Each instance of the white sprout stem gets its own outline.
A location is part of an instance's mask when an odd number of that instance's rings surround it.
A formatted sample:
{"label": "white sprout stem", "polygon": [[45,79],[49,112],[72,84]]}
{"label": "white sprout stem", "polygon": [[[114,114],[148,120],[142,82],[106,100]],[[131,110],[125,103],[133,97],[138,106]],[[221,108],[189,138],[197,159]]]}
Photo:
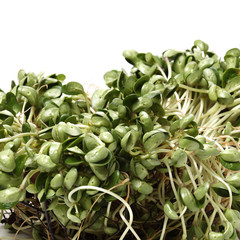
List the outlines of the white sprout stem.
{"label": "white sprout stem", "polygon": [[80,186],[74,189],[68,194],[68,198],[70,202],[75,203],[75,201],[72,197],[72,195],[76,192],[81,190],[85,190],[89,189],[99,191],[110,195],[114,197],[124,204],[124,206],[128,209],[129,215],[129,222],[127,221],[125,222],[123,218],[123,220],[127,226],[127,227],[124,233],[126,234],[124,235],[123,234],[119,240],[122,240],[124,237],[129,230],[130,229],[136,238],[137,240],[141,240],[139,236],[137,234],[133,229],[132,227],[133,219],[133,214],[132,210],[130,206],[123,198],[116,194],[106,189],[100,187],[92,186]]}
{"label": "white sprout stem", "polygon": [[165,216],[163,225],[162,230],[161,237],[160,235],[160,240],[163,240],[164,238],[164,237],[166,230],[168,219],[168,218],[169,217]]}
{"label": "white sprout stem", "polygon": [[[180,202],[179,196],[176,190],[175,185],[173,179],[172,173],[170,167],[168,163],[165,163],[166,167],[167,165],[169,175],[170,181],[172,188],[173,191],[176,199],[177,201],[178,207],[181,212],[182,210],[182,208]],[[185,222],[184,216],[181,216],[181,220],[183,232],[183,238],[185,239],[187,235],[187,232]]]}
{"label": "white sprout stem", "polygon": [[229,93],[236,91],[240,89],[240,85],[237,85],[236,87],[228,91],[231,92]]}
{"label": "white sprout stem", "polygon": [[187,206],[185,206],[181,213],[180,212],[179,219],[184,215],[187,210]]}
{"label": "white sprout stem", "polygon": [[165,190],[163,184],[164,186],[164,181],[160,181],[158,185],[158,196],[159,200],[163,206],[165,202],[165,199],[161,196],[165,196]]}
{"label": "white sprout stem", "polygon": [[[25,226],[21,227],[21,231],[24,232],[26,232],[23,230],[32,229],[32,226],[30,225]],[[16,230],[19,230],[20,227],[15,223],[17,222],[13,223],[11,226]],[[16,239],[19,240],[19,238]],[[3,238],[6,239],[8,238]],[[30,220],[29,222],[31,222]],[[35,225],[35,222],[34,223]]]}
{"label": "white sprout stem", "polygon": [[[213,125],[212,121],[214,120],[212,119],[217,120],[215,119],[223,121],[229,118],[229,120],[237,115],[239,115],[239,109],[233,110],[233,109],[229,111],[219,114],[222,109],[219,109],[216,113],[216,114],[211,115],[210,118],[211,125]],[[219,124],[220,126],[220,123]]]}
{"label": "white sprout stem", "polygon": [[166,102],[165,100],[165,104],[163,105],[164,109],[167,108],[168,108],[170,109],[175,107],[172,107],[176,105],[176,102],[173,102],[169,97]]}
{"label": "white sprout stem", "polygon": [[204,209],[202,207],[201,211],[208,225],[209,227],[210,225],[209,218],[206,213]]}
{"label": "white sprout stem", "polygon": [[[226,116],[231,117],[229,116],[233,117],[230,115],[234,115],[235,113],[239,113],[239,109],[234,110],[232,109],[228,111],[224,112],[220,114],[218,113],[220,113],[222,109],[218,109],[215,114],[213,114],[210,116],[209,116],[211,120],[213,117],[219,119],[222,117]],[[235,111],[238,110],[237,112]]]}
{"label": "white sprout stem", "polygon": [[233,103],[228,105],[228,107],[232,107],[236,106],[240,104],[240,98],[236,98],[238,99],[235,99]]}
{"label": "white sprout stem", "polygon": [[216,128],[218,128],[226,119],[227,121],[228,116],[226,116],[220,119],[215,119],[209,126],[211,129],[205,132],[205,135],[209,135],[211,132],[211,136],[214,136],[214,132],[216,132]]}
{"label": "white sprout stem", "polygon": [[168,80],[168,79],[162,68],[159,66],[160,65],[156,63],[156,65],[158,69],[161,73],[163,77],[167,80]]}
{"label": "white sprout stem", "polygon": [[193,222],[193,225],[196,225],[199,220],[199,215],[200,211],[197,211],[195,214]]}
{"label": "white sprout stem", "polygon": [[91,113],[90,106],[87,94],[85,92],[83,95],[85,99],[86,104],[88,113]]}
{"label": "white sprout stem", "polygon": [[114,211],[112,214],[112,219],[114,220],[117,214],[120,210],[121,209],[121,205],[119,205]]}
{"label": "white sprout stem", "polygon": [[[182,108],[182,110],[184,113],[185,114],[186,114],[187,108],[186,107],[189,102],[189,98],[188,100],[189,96],[188,98],[189,92],[190,91],[186,90],[182,97],[181,97],[181,101],[183,101],[184,100]],[[184,98],[182,98],[183,97],[184,95]]]}
{"label": "white sprout stem", "polygon": [[110,211],[112,202],[109,202],[107,208],[106,213],[106,217],[104,221],[104,227],[108,227],[107,226],[108,219],[110,215]]}
{"label": "white sprout stem", "polygon": [[211,138],[213,138],[219,134],[216,134],[220,131],[219,130],[213,129],[211,134],[208,136]]}
{"label": "white sprout stem", "polygon": [[192,92],[188,90],[185,90],[189,92],[188,99],[187,99],[189,104],[188,105],[186,108],[186,111],[190,111],[191,112],[190,110],[195,108],[195,103],[197,99],[198,95],[197,97],[197,94]]}
{"label": "white sprout stem", "polygon": [[176,139],[172,139],[171,141],[166,140],[166,142],[167,144],[161,146],[161,148],[166,147],[164,146],[168,147],[170,146],[170,147],[174,149],[176,147],[176,143],[180,140]]}
{"label": "white sprout stem", "polygon": [[[178,229],[178,227],[182,224],[180,223],[175,222],[177,221],[172,221],[168,224],[169,230],[168,228],[166,232],[172,232],[170,231],[174,229]],[[189,213],[188,215],[187,213],[186,222],[187,222],[196,214],[194,213]],[[187,238],[186,234],[184,237],[183,235],[181,240],[183,240],[183,239],[185,240]],[[174,225],[173,226],[173,227],[170,226]]]}
{"label": "white sprout stem", "polygon": [[90,111],[93,113],[97,112],[91,107],[90,106]]}
{"label": "white sprout stem", "polygon": [[218,124],[219,119],[216,119],[212,121],[209,125],[203,127],[205,127],[210,130],[205,131],[203,134],[205,137],[210,135],[211,132],[214,131],[214,127],[216,127],[216,124],[215,126],[213,125],[217,123]]}
{"label": "white sprout stem", "polygon": [[224,150],[222,146],[216,141],[209,137],[205,136],[205,138],[209,141],[214,142],[214,145],[215,143],[222,152]]}
{"label": "white sprout stem", "polygon": [[211,216],[209,217],[211,218],[207,217],[209,219],[208,222],[209,222],[208,227],[206,231],[205,235],[208,235],[208,232],[211,230],[213,222],[215,218],[215,216],[217,212],[217,211],[215,208]]}
{"label": "white sprout stem", "polygon": [[179,177],[178,172],[177,174],[177,169],[178,168],[174,167],[174,173],[176,178],[180,185],[181,183],[182,185],[182,182],[180,178]]}
{"label": "white sprout stem", "polygon": [[231,110],[228,111],[232,111],[235,112],[235,111],[240,109],[240,105],[238,105],[234,106]]}
{"label": "white sprout stem", "polygon": [[197,117],[196,122],[199,123],[200,121],[201,116],[203,112],[204,104],[203,98],[200,98],[200,106]]}
{"label": "white sprout stem", "polygon": [[0,139],[0,143],[5,142],[7,142],[13,140],[17,138],[19,138],[27,136],[33,136],[37,137],[39,135],[37,133],[27,132],[28,133],[23,133],[19,134],[9,137]]}
{"label": "white sprout stem", "polygon": [[211,203],[214,209],[215,208],[219,214],[220,218],[225,221],[228,221],[222,211],[218,205],[218,204],[215,203],[208,193],[206,193],[206,195]]}
{"label": "white sprout stem", "polygon": [[218,109],[219,111],[219,108],[224,108],[217,102],[207,111],[208,112],[201,116],[201,119],[203,119],[209,116],[210,115],[211,115],[215,114]]}
{"label": "white sprout stem", "polygon": [[195,190],[197,189],[197,186],[191,171],[190,167],[186,164],[185,163],[185,167],[187,171],[191,181]]}
{"label": "white sprout stem", "polygon": [[239,109],[235,110],[228,111],[232,113],[228,120],[228,121],[232,122],[238,117],[240,113]]}
{"label": "white sprout stem", "polygon": [[235,130],[231,131],[231,134],[235,134],[240,133],[240,132],[239,128],[238,130]]}
{"label": "white sprout stem", "polygon": [[186,100],[183,104],[182,111],[184,113],[184,117],[187,113],[188,111],[188,108],[191,103],[189,100]]}
{"label": "white sprout stem", "polygon": [[22,127],[20,126],[15,122],[13,122],[12,127],[12,129],[16,132],[21,132],[22,131]]}
{"label": "white sprout stem", "polygon": [[179,112],[183,117],[185,115],[184,112],[178,109],[168,109],[167,111],[166,109],[166,114],[171,115],[175,114],[178,115],[179,115]]}
{"label": "white sprout stem", "polygon": [[210,125],[210,126],[215,127],[221,125],[224,121],[228,119],[232,113],[228,113],[230,114],[224,114],[224,117],[220,119],[221,118],[215,118],[218,120],[217,123],[213,124],[215,125],[211,124]]}
{"label": "white sprout stem", "polygon": [[224,177],[222,173],[220,168],[219,167],[219,166],[215,160],[215,158],[212,162],[212,163],[216,169],[218,173],[218,175],[222,177],[223,179]]}
{"label": "white sprout stem", "polygon": [[87,125],[79,123],[75,125],[78,126],[81,128],[85,128],[90,129],[91,127]]}
{"label": "white sprout stem", "polygon": [[234,97],[232,98],[235,98],[240,95],[240,90],[237,90],[239,91],[234,92],[232,96]]}
{"label": "white sprout stem", "polygon": [[25,147],[31,145],[34,140],[34,138],[31,138],[25,145],[20,148],[20,150],[15,153],[15,156],[18,156],[22,154],[23,152],[24,154],[25,148]]}
{"label": "white sprout stem", "polygon": [[193,110],[193,111],[190,112],[195,116],[197,116],[197,114],[199,110],[200,106],[200,102],[197,104],[196,105]]}
{"label": "white sprout stem", "polygon": [[208,90],[202,89],[193,88],[183,84],[179,83],[179,87],[185,89],[195,92],[201,93],[205,93],[208,94]]}
{"label": "white sprout stem", "polygon": [[190,160],[191,158],[191,163],[192,163],[195,169],[195,170],[197,173],[194,178],[194,180],[199,179],[199,180],[202,185],[203,182],[201,176],[202,171],[202,167],[201,165],[198,170],[198,167],[198,166],[193,156],[191,155],[189,155]]}
{"label": "white sprout stem", "polygon": [[178,103],[177,99],[174,99],[174,97],[171,101],[169,98],[169,103],[168,108],[171,109],[177,109],[178,107]]}
{"label": "white sprout stem", "polygon": [[161,194],[162,198],[160,200],[163,204],[162,203],[162,207],[165,202],[165,182],[164,180],[161,186],[161,192],[162,196]]}
{"label": "white sprout stem", "polygon": [[124,238],[129,230],[131,230],[131,231],[136,238],[137,239],[139,238],[140,239],[136,232],[135,231],[126,219],[123,214],[123,212],[125,209],[125,204],[121,209],[119,213],[122,219],[127,226],[128,226],[125,230],[121,236],[119,240],[125,239]]}
{"label": "white sprout stem", "polygon": [[22,109],[21,117],[20,117],[23,124],[26,120],[26,117],[24,113],[25,113],[25,107],[27,103],[27,99],[25,97]]}
{"label": "white sprout stem", "polygon": [[21,184],[19,188],[22,190],[26,187],[28,181],[35,173],[39,172],[39,171],[38,167],[37,169],[32,170],[26,175]]}
{"label": "white sprout stem", "polygon": [[228,190],[229,194],[229,201],[228,208],[232,209],[231,208],[232,202],[233,197],[232,199],[232,192],[230,186],[220,177],[212,171],[201,162],[200,163],[207,172],[212,176],[224,184]]}
{"label": "white sprout stem", "polygon": [[234,144],[239,151],[240,148],[238,144],[232,136],[228,135],[223,135],[221,136],[215,137],[216,139],[220,138],[224,138],[231,139]]}
{"label": "white sprout stem", "polygon": [[34,105],[33,107],[32,105],[29,116],[27,121],[30,122],[32,122],[32,119],[34,115],[35,109]]}
{"label": "white sprout stem", "polygon": [[194,101],[192,99],[192,93],[193,92],[189,91],[188,99],[186,107],[185,113],[190,112],[188,111],[190,106],[191,106],[191,103],[192,105]]}
{"label": "white sprout stem", "polygon": [[20,115],[16,115],[18,116],[14,117],[14,120],[17,126],[21,128],[22,128],[22,125],[19,119]]}

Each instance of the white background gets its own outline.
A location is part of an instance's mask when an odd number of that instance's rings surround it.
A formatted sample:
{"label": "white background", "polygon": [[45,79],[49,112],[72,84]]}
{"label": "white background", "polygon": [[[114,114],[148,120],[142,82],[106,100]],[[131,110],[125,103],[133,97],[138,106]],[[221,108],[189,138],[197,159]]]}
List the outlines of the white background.
{"label": "white background", "polygon": [[151,52],[159,56],[165,50],[169,48],[184,50],[191,47],[195,39],[200,39],[208,43],[211,49],[223,57],[228,48],[240,47],[239,14],[240,1],[225,1],[203,0],[199,1],[189,0],[173,1],[149,0],[144,1],[138,0],[87,0],[83,1],[79,0],[43,0],[39,1],[33,0],[20,0],[13,1],[0,1],[0,87],[6,91],[9,90],[11,80],[17,80],[17,71],[22,68],[28,72],[32,71],[36,73],[43,71],[47,73],[64,73],[69,81],[79,81],[83,83],[94,83],[98,85],[103,84],[103,75],[106,71],[114,69],[129,68],[122,55],[124,49],[134,49],[140,52]]}
{"label": "white background", "polygon": [[[239,14],[240,2],[232,0],[225,1],[205,0],[198,1],[190,0],[172,0],[167,1],[155,0],[87,0],[83,1],[79,0],[43,0],[39,1],[33,0],[9,0],[0,2],[0,86],[5,92],[10,89],[11,80],[17,81],[17,71],[22,68],[28,72],[32,71],[36,73],[43,71],[47,74],[56,73],[64,73],[69,81],[80,81],[86,88],[90,83],[99,86],[104,86],[103,76],[106,71],[114,69],[120,70],[121,68],[130,69],[122,56],[123,49],[134,49],[140,52],[151,52],[156,55],[160,55],[165,50],[171,48],[182,51],[191,48],[195,39],[201,39],[209,44],[210,49],[222,57],[227,50],[234,47],[240,48]],[[0,227],[0,237],[6,236],[5,232]]]}

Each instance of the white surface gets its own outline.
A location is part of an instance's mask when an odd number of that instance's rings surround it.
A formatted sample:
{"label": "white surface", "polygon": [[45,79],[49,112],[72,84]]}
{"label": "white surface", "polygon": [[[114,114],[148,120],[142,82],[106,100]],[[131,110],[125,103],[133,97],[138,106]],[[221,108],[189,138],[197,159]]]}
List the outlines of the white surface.
{"label": "white surface", "polygon": [[0,73],[1,88],[9,90],[11,80],[16,80],[17,73],[20,68],[38,73],[42,71],[49,73],[65,73],[68,80],[94,83],[98,85],[103,84],[103,75],[107,70],[125,68],[129,66],[121,55],[124,49],[135,49],[140,52],[148,51],[158,54],[169,48],[184,50],[191,47],[195,39],[206,41],[215,52],[222,56],[229,48],[240,47],[239,36],[237,25],[239,21],[239,1],[214,1],[204,0],[200,1],[188,0],[183,1],[173,0],[169,1],[153,0],[146,1],[142,0],[90,0],[86,1],[76,0],[43,0],[39,1],[25,0],[11,0],[7,1],[0,1]]}
{"label": "white surface", "polygon": [[[107,71],[113,69],[130,68],[122,56],[123,49],[134,49],[140,52],[150,52],[159,55],[165,50],[169,48],[184,50],[191,47],[195,39],[200,39],[208,43],[211,50],[215,51],[219,56],[223,56],[226,51],[230,48],[236,47],[240,48],[239,29],[238,29],[240,2],[236,0],[220,1],[203,0],[199,1],[189,0],[173,0],[169,1],[153,0],[90,0],[86,1],[76,0],[43,0],[39,1],[25,0],[0,1],[0,88],[6,91],[10,88],[11,80],[17,80],[17,71],[22,68],[28,72],[32,71],[36,73],[43,71],[47,73],[64,73],[69,81],[79,81],[86,86],[92,83],[99,86],[104,84],[102,75]],[[6,235],[0,227],[0,237]]]}

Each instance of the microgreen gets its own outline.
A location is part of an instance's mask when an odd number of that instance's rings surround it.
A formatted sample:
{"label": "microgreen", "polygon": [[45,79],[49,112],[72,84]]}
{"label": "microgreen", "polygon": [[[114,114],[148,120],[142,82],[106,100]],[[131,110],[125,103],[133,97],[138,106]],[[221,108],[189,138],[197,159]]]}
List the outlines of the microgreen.
{"label": "microgreen", "polygon": [[20,70],[18,74],[18,85],[14,81],[9,92],[0,91],[0,205],[2,221],[10,228],[32,234],[35,239],[133,239],[219,239],[238,239],[240,230],[240,174],[234,171],[240,170],[240,106],[240,89],[239,66],[240,50],[235,48],[229,50],[222,60],[214,53],[209,51],[209,45],[197,39],[192,48],[186,51],[166,50],[161,56],[129,50],[123,52],[123,56],[132,66],[130,73],[116,70],[109,71],[103,76],[108,89],[97,89],[91,97],[87,95],[82,85],[77,82],[64,83],[65,78],[64,74],[46,76]]}

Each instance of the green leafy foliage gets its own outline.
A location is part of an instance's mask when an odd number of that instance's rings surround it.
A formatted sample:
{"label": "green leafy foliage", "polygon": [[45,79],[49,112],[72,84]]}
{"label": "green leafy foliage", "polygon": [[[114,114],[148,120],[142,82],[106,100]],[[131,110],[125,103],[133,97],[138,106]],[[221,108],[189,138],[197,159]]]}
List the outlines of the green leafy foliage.
{"label": "green leafy foliage", "polygon": [[[239,106],[240,102],[239,67],[240,50],[236,48],[230,49],[222,60],[214,53],[209,51],[209,46],[201,40],[196,40],[191,50],[181,51],[169,49],[160,56],[129,50],[123,51],[123,56],[132,66],[130,73],[120,70],[109,70],[103,77],[108,88],[96,90],[92,96],[88,96],[79,82],[64,82],[66,76],[62,74],[42,75],[20,70],[18,74],[18,84],[12,81],[10,93],[0,92],[0,210],[10,209],[15,213],[14,229],[25,221],[24,230],[30,229],[34,239],[46,239],[55,234],[58,239],[65,237],[76,239],[80,228],[87,239],[131,239],[130,230],[136,239],[237,239],[240,223],[240,177],[238,172],[240,168],[239,130],[240,116]],[[10,217],[6,222],[11,223]],[[4,210],[3,215],[8,218]]]}

